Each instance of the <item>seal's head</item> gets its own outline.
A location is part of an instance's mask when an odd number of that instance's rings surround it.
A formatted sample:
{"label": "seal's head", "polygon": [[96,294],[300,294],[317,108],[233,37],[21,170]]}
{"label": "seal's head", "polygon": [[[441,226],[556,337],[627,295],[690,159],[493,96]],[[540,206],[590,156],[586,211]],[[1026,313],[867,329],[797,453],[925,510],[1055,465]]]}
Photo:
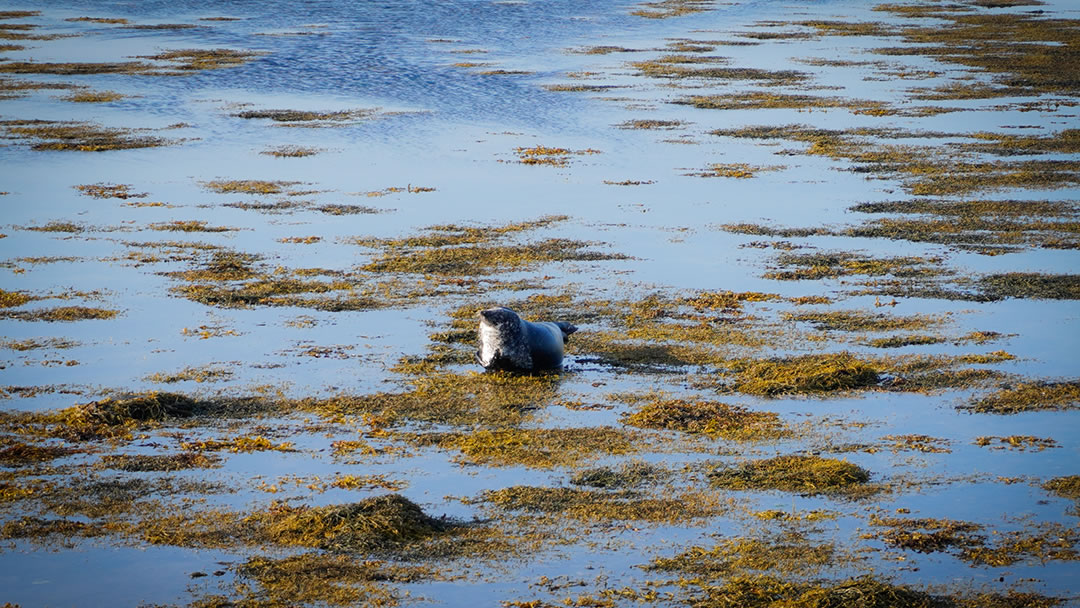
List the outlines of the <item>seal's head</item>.
{"label": "seal's head", "polygon": [[528,345],[528,337],[525,323],[511,308],[497,307],[480,311],[479,337],[480,347],[476,354],[477,361],[484,367],[490,369],[514,369],[527,370],[532,369],[533,364]]}

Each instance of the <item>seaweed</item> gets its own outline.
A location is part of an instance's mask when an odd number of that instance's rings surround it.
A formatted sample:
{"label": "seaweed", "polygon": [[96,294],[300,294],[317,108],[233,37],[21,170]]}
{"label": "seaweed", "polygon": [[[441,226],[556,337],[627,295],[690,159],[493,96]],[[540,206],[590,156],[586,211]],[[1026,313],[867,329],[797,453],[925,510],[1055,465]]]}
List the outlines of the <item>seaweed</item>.
{"label": "seaweed", "polygon": [[[743,407],[701,399],[671,399],[658,396],[646,395],[641,398],[646,402],[636,411],[624,414],[621,421],[625,424],[645,428],[675,430],[717,438],[740,441],[777,439],[786,436],[790,433],[775,413],[753,411]],[[638,396],[630,396],[632,401],[638,400]]]}
{"label": "seaweed", "polygon": [[506,488],[485,491],[475,501],[507,510],[559,515],[587,522],[605,522],[613,520],[623,520],[680,523],[692,518],[706,517],[719,512],[719,504],[714,497],[704,494],[690,493],[668,498],[641,497],[625,492],[612,493],[600,490],[587,490],[571,488],[555,488],[528,486],[514,486]]}
{"label": "seaweed", "polygon": [[848,352],[831,354],[812,354],[773,359],[740,361],[733,367],[735,375],[733,390],[749,394],[771,396],[795,393],[817,393],[852,390],[876,386],[880,380],[880,370],[874,362],[861,359]]}
{"label": "seaweed", "polygon": [[640,461],[629,461],[621,464],[617,467],[597,467],[580,470],[570,477],[569,482],[574,485],[603,489],[627,489],[652,484],[667,478],[670,474],[666,469],[652,464]]}
{"label": "seaweed", "polygon": [[189,469],[199,469],[220,467],[221,459],[215,455],[192,451],[186,451],[173,454],[105,454],[100,461],[100,466],[104,468],[121,470],[131,472],[171,472]]}
{"label": "seaweed", "polygon": [[1053,478],[1043,483],[1041,487],[1049,492],[1064,498],[1080,501],[1080,475],[1070,475]]}
{"label": "seaweed", "polygon": [[871,494],[881,489],[868,483],[871,474],[866,470],[847,461],[808,455],[787,455],[767,459],[750,461],[739,465],[716,467],[707,474],[712,485],[733,490],[761,490],[772,489],[803,494],[832,494],[856,496]]}
{"label": "seaweed", "polygon": [[12,319],[24,321],[69,322],[88,320],[107,320],[112,319],[119,315],[121,311],[101,308],[81,306],[65,306],[53,308],[15,311],[0,310],[0,318]]}
{"label": "seaweed", "polygon": [[1080,381],[1052,382],[1036,382],[1022,382],[1002,388],[990,394],[961,407],[977,413],[1014,414],[1029,411],[1071,409],[1080,406]]}
{"label": "seaweed", "polygon": [[[9,138],[29,141],[31,149],[38,150],[97,152],[156,147],[170,145],[176,142],[165,138],[139,134],[142,130],[106,127],[92,123],[68,121],[63,122],[38,120],[7,120],[0,123]],[[0,63],[1,67],[9,64]]]}

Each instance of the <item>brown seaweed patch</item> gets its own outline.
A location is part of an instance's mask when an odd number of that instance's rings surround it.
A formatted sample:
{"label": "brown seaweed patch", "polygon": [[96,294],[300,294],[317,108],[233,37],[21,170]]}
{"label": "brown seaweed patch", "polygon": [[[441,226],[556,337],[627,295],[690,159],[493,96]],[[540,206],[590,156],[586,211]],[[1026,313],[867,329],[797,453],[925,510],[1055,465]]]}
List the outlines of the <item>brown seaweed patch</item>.
{"label": "brown seaweed patch", "polygon": [[105,127],[91,123],[68,121],[64,122],[35,120],[7,120],[0,123],[9,138],[30,142],[31,149],[36,150],[80,151],[93,152],[166,146],[175,142],[164,138],[137,134],[143,130]]}
{"label": "brown seaweed patch", "polygon": [[286,123],[314,123],[329,122],[333,123],[350,122],[367,119],[374,115],[376,111],[369,109],[360,109],[322,112],[316,111],[292,110],[270,109],[272,110],[248,110],[233,114],[231,116],[247,119],[267,119],[275,122]]}
{"label": "brown seaweed patch", "polygon": [[[387,583],[406,583],[433,577],[434,573],[425,567],[404,565],[372,560],[359,560],[352,556],[339,554],[305,553],[281,558],[254,556],[234,568],[237,575],[245,583],[238,586],[237,592],[241,594],[240,602],[258,605],[293,606],[315,604],[334,606],[394,606],[404,599],[401,593],[390,587]],[[211,596],[199,601],[201,605],[209,606],[224,602],[233,603],[236,599],[223,596]]]}
{"label": "brown seaweed patch", "polygon": [[573,485],[604,489],[625,489],[654,484],[665,479],[670,476],[670,472],[660,466],[641,461],[634,460],[623,463],[616,467],[599,467],[584,469],[571,476],[569,482]]}
{"label": "brown seaweed patch", "polygon": [[568,84],[549,84],[543,85],[544,90],[555,92],[595,92],[606,91],[611,89],[622,88],[620,85],[601,85],[591,84],[572,83]]}
{"label": "brown seaweed patch", "polygon": [[95,537],[108,533],[101,526],[72,519],[47,519],[31,516],[24,516],[5,522],[0,528],[0,538],[11,539],[33,538],[38,539],[67,539],[83,537]]}
{"label": "brown seaweed patch", "polygon": [[122,199],[137,198],[145,198],[149,193],[141,192],[133,192],[130,185],[122,184],[99,183],[95,184],[78,185],[74,187],[84,195],[99,199],[114,198]]}
{"label": "brown seaweed patch", "polygon": [[0,311],[0,318],[14,319],[24,321],[69,322],[87,320],[106,320],[114,318],[119,315],[120,311],[95,307],[77,306],[66,306],[45,309],[10,311]]}
{"label": "brown seaweed patch", "polygon": [[91,440],[129,437],[133,430],[144,424],[156,424],[170,418],[188,418],[195,414],[200,404],[185,396],[171,393],[151,392],[123,397],[112,397],[51,412],[9,413],[4,415],[4,423],[24,434],[75,440]]}
{"label": "brown seaweed patch", "polygon": [[22,292],[0,289],[0,308],[11,308],[21,306],[38,298],[37,297]]}
{"label": "brown seaweed patch", "polygon": [[129,96],[114,91],[109,90],[105,91],[79,91],[71,93],[61,98],[66,101],[78,103],[106,103],[120,100]]}
{"label": "brown seaweed patch", "polygon": [[530,148],[520,147],[514,149],[519,158],[520,163],[528,165],[546,165],[560,167],[568,167],[572,156],[601,153],[593,149],[577,150],[539,145]]}
{"label": "brown seaweed patch", "polygon": [[[1038,209],[1046,207],[1033,200],[1027,210],[1023,204],[1005,205],[987,201],[985,205],[968,204],[943,204],[941,209],[930,208],[925,211],[946,217],[882,218],[868,221],[861,225],[845,230],[844,234],[857,237],[877,237],[918,242],[939,243],[988,255],[994,255],[1016,251],[1022,246],[1035,246],[1047,248],[1068,249],[1080,247],[1080,240],[1077,236],[1080,226],[1075,220],[1075,209],[1069,209],[1068,221],[1061,221],[1048,214],[1040,214]],[[854,210],[869,210],[870,205],[859,205]],[[1059,218],[1062,210],[1054,209]],[[883,210],[892,206],[880,205]],[[916,213],[910,210],[901,212]]]}
{"label": "brown seaweed patch", "polygon": [[559,379],[555,374],[519,375],[507,373],[483,373],[469,372],[462,374],[435,371],[429,364],[418,364],[418,373],[409,375],[405,382],[407,390],[400,392],[383,392],[361,396],[341,395],[318,399],[302,399],[291,403],[290,407],[319,414],[325,418],[364,417],[380,421],[381,425],[389,425],[404,421],[415,421],[441,424],[499,426],[517,424],[531,411],[551,404],[556,398]]}
{"label": "brown seaweed patch", "polygon": [[[786,436],[790,433],[775,413],[753,411],[743,407],[709,400],[665,399],[649,395],[644,397],[644,404],[634,412],[624,414],[621,423],[642,428],[673,430],[706,435],[710,437],[741,441],[774,439]],[[634,402],[637,396],[630,395]]]}
{"label": "brown seaweed patch", "polygon": [[388,494],[348,504],[323,507],[290,507],[283,505],[266,512],[256,512],[246,519],[262,528],[265,535],[277,544],[316,547],[338,551],[375,552],[397,549],[405,545],[443,534],[452,528],[452,524],[429,516],[415,503],[397,494]]}
{"label": "brown seaweed patch", "polygon": [[233,376],[234,371],[218,366],[207,366],[197,367],[189,366],[175,373],[163,373],[161,372],[149,375],[145,378],[148,382],[161,383],[172,383],[186,381],[191,381],[199,383],[226,380]]}
{"label": "brown seaweed patch", "polygon": [[946,341],[945,338],[938,336],[918,334],[910,335],[898,335],[866,340],[864,344],[876,348],[897,348],[909,346],[929,345],[942,343]]}
{"label": "brown seaweed patch", "polygon": [[3,348],[18,351],[25,351],[44,348],[55,349],[63,349],[75,347],[80,345],[78,341],[63,338],[52,337],[48,338],[28,338],[20,340],[16,340],[0,339],[0,348]]}
{"label": "brown seaweed patch", "polygon": [[924,314],[901,316],[857,310],[846,311],[817,311],[790,313],[782,313],[782,318],[793,321],[810,323],[820,330],[830,330],[852,332],[880,332],[902,330],[916,331],[939,326],[946,322],[947,317],[943,315],[930,315]]}
{"label": "brown seaweed patch", "polygon": [[1061,447],[1056,440],[1049,438],[1042,438],[1034,436],[1018,435],[1012,435],[1008,436],[978,436],[973,443],[976,445],[985,447],[988,446],[992,449],[1016,449],[1022,451],[1032,450],[1035,451],[1041,451],[1050,448],[1056,448]]}
{"label": "brown seaweed patch", "polygon": [[[229,547],[239,543],[259,546],[270,545],[318,548],[335,552],[392,555],[432,548],[432,544],[467,531],[467,527],[448,520],[429,516],[415,503],[397,494],[386,494],[351,503],[313,507],[274,503],[267,509],[244,513],[208,510],[145,519],[138,524],[136,531],[142,539],[150,543],[190,547]],[[444,552],[454,547],[443,546]]]}
{"label": "brown seaweed patch", "polygon": [[324,150],[321,148],[293,145],[284,145],[262,151],[260,154],[283,158],[298,158],[316,155]]}
{"label": "brown seaweed patch", "polygon": [[726,63],[726,58],[700,56],[670,55],[655,60],[632,62],[631,66],[635,67],[644,75],[657,78],[690,78],[729,81],[748,81],[767,86],[785,86],[796,85],[806,81],[809,77],[808,73],[792,70],[768,70],[755,68],[710,66],[706,67],[696,67],[704,63]]}
{"label": "brown seaweed patch", "polygon": [[794,533],[766,539],[750,538],[737,538],[725,539],[711,548],[694,546],[676,556],[656,558],[643,568],[650,571],[676,572],[681,575],[711,579],[729,578],[735,575],[757,572],[811,573],[835,563],[838,557],[834,547],[830,544],[813,544],[803,536]]}
{"label": "brown seaweed patch", "polygon": [[1047,522],[1025,529],[1003,532],[995,535],[991,546],[979,546],[967,548],[960,552],[959,557],[972,564],[994,567],[1005,567],[1019,562],[1028,561],[1044,563],[1048,561],[1080,561],[1080,553],[1076,548],[1080,540],[1080,533],[1075,527],[1053,522]]}
{"label": "brown seaweed patch", "polygon": [[[946,20],[946,24],[901,26],[899,32],[910,46],[879,48],[875,52],[887,55],[920,55],[964,66],[975,72],[991,74],[991,82],[978,97],[983,98],[1005,95],[1026,96],[1045,94],[1075,94],[1078,71],[1077,50],[1073,45],[1078,27],[1076,20],[1017,12],[960,12],[908,5],[887,4],[876,8],[909,17],[931,16]],[[1009,6],[1015,3],[983,3],[987,6]]]}
{"label": "brown seaweed patch", "polygon": [[656,0],[642,3],[636,6],[642,7],[630,12],[631,15],[652,19],[663,19],[681,16],[711,10],[714,4],[713,0]]}
{"label": "brown seaweed patch", "polygon": [[286,193],[292,186],[302,183],[289,181],[255,180],[214,180],[201,184],[207,189],[220,194],[258,194],[265,195]]}
{"label": "brown seaweed patch", "polygon": [[1029,411],[1074,409],[1080,406],[1080,381],[1068,381],[1066,382],[1024,382],[1004,388],[972,402],[963,408],[979,413],[1012,414]]}
{"label": "brown seaweed patch", "polygon": [[189,469],[196,469],[215,468],[220,466],[221,458],[215,455],[192,451],[186,451],[173,454],[108,454],[101,457],[100,466],[104,468],[115,469],[132,472],[171,472]]}
{"label": "brown seaweed patch", "polygon": [[634,119],[615,125],[621,129],[635,129],[664,130],[676,129],[689,124],[684,121],[678,120],[640,119]]}
{"label": "brown seaweed patch", "polygon": [[881,489],[867,484],[871,476],[868,471],[848,461],[807,455],[787,455],[714,469],[708,475],[711,483],[720,487],[736,490],[752,490],[772,489],[805,494],[838,494],[864,495],[876,492]]}
{"label": "brown seaweed patch", "polygon": [[568,51],[575,54],[596,55],[604,55],[614,53],[621,53],[638,52],[642,49],[636,49],[625,47],[609,45],[599,45],[595,46],[584,47],[577,49],[573,49]]}
{"label": "brown seaweed patch", "polygon": [[264,436],[258,435],[241,435],[241,436],[183,442],[181,446],[183,450],[196,452],[215,451],[228,451],[234,453],[244,453],[268,451],[289,452],[296,451],[292,442],[284,442],[276,443]]}
{"label": "brown seaweed patch", "polygon": [[159,231],[184,232],[224,232],[238,230],[235,228],[209,225],[206,221],[198,220],[174,220],[176,221],[161,222],[149,224],[148,228]]}
{"label": "brown seaweed patch", "polygon": [[0,449],[0,464],[6,467],[13,466],[21,466],[49,461],[75,453],[79,450],[73,448],[55,445],[38,445],[14,442]]}
{"label": "brown seaweed patch", "polygon": [[62,63],[50,62],[13,62],[0,62],[0,73],[19,74],[81,75],[94,74],[141,74],[154,72],[154,66],[144,62],[73,62]]}
{"label": "brown seaweed patch", "polygon": [[[184,49],[172,50],[148,56],[138,56],[140,58],[169,63],[171,69],[178,70],[180,74],[202,70],[211,70],[238,67],[264,54],[263,52],[249,51],[221,48],[215,49]],[[161,26],[134,26],[138,27],[163,27]],[[189,28],[198,26],[184,25]],[[174,26],[166,29],[175,29]]]}
{"label": "brown seaweed patch", "polygon": [[817,252],[813,253],[782,253],[775,258],[780,268],[764,273],[762,277],[779,280],[814,280],[828,278],[835,278],[852,275],[879,276],[890,276],[904,278],[937,276],[945,273],[942,267],[942,259],[937,257],[903,256],[880,258],[861,256],[847,252]]}
{"label": "brown seaweed patch", "polygon": [[784,109],[804,110],[809,109],[846,109],[858,114],[887,114],[897,112],[882,102],[834,97],[826,97],[801,94],[771,93],[755,91],[751,92],[705,95],[693,95],[674,100],[672,103],[692,106],[704,109],[729,110]]}
{"label": "brown seaweed patch", "polygon": [[773,396],[783,394],[818,393],[853,390],[876,386],[880,380],[879,366],[873,361],[865,360],[847,352],[826,354],[812,354],[770,359],[736,361],[732,368],[735,374],[733,390],[749,394]]}
{"label": "brown seaweed patch", "polygon": [[987,275],[979,278],[977,284],[983,296],[990,299],[1019,298],[1042,299],[1075,300],[1080,299],[1080,275],[1073,274],[1013,273]]}
{"label": "brown seaweed patch", "polygon": [[537,220],[485,227],[449,226],[432,226],[427,229],[427,234],[399,239],[355,239],[356,244],[383,249],[384,253],[361,268],[369,272],[395,272],[419,274],[454,275],[488,274],[497,270],[526,270],[545,263],[569,261],[597,261],[626,258],[622,255],[591,250],[592,243],[556,238],[524,244],[503,244],[497,243],[513,234],[540,228],[569,219],[565,216],[548,216]]}
{"label": "brown seaweed patch", "polygon": [[783,165],[753,165],[746,163],[713,163],[705,171],[689,173],[685,175],[701,177],[740,178],[744,179],[756,177],[758,173],[763,172],[779,171],[787,168]]}
{"label": "brown seaweed patch", "polygon": [[914,519],[883,517],[872,515],[870,519],[871,525],[889,529],[873,535],[889,546],[923,553],[940,552],[956,549],[960,550],[983,546],[986,537],[982,534],[983,526],[968,522],[945,519],[918,518]]}
{"label": "brown seaweed patch", "polygon": [[1042,488],[1052,493],[1061,497],[1080,501],[1080,475],[1071,475],[1053,478],[1042,484]]}
{"label": "brown seaweed patch", "polygon": [[325,204],[313,208],[313,210],[330,215],[345,215],[368,214],[377,214],[386,212],[386,210],[362,205],[334,204]]}
{"label": "brown seaweed patch", "polygon": [[83,22],[105,24],[127,24],[131,22],[125,18],[95,17],[84,16],[82,17],[66,18],[65,21],[72,22]]}
{"label": "brown seaweed patch", "polygon": [[604,455],[609,456],[633,453],[645,445],[644,438],[635,433],[609,427],[582,428],[518,429],[479,430],[469,433],[449,433],[415,437],[422,444],[433,444],[443,449],[451,449],[460,452],[459,461],[469,464],[496,466],[523,466],[539,468],[563,467],[579,463],[584,460]]}
{"label": "brown seaweed patch", "polygon": [[621,520],[681,523],[691,519],[711,516],[720,512],[720,502],[713,496],[697,493],[688,493],[668,498],[641,497],[629,492],[611,492],[558,487],[515,486],[496,490],[484,491],[475,501],[490,504],[500,509],[560,515],[587,522],[601,522]]}

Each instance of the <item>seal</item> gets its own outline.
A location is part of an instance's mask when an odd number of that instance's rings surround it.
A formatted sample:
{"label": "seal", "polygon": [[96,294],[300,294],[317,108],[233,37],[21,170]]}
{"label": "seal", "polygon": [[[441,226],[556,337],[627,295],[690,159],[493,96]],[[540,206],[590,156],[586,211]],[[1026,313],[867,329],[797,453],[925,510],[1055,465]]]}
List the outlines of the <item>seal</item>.
{"label": "seal", "polygon": [[561,366],[565,341],[578,329],[574,325],[564,322],[531,322],[523,320],[517,313],[507,307],[496,307],[480,311],[479,338],[479,349],[476,353],[476,361],[486,369],[520,371],[555,369]]}

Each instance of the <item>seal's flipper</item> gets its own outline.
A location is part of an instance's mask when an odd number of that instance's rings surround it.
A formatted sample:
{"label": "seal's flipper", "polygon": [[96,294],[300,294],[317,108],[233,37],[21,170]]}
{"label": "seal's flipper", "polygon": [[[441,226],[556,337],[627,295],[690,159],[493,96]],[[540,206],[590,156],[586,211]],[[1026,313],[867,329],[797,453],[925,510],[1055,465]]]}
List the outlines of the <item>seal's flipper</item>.
{"label": "seal's flipper", "polygon": [[577,331],[577,327],[572,324],[565,322],[556,322],[555,324],[559,327],[562,332],[562,336],[564,344],[568,339],[569,335]]}

